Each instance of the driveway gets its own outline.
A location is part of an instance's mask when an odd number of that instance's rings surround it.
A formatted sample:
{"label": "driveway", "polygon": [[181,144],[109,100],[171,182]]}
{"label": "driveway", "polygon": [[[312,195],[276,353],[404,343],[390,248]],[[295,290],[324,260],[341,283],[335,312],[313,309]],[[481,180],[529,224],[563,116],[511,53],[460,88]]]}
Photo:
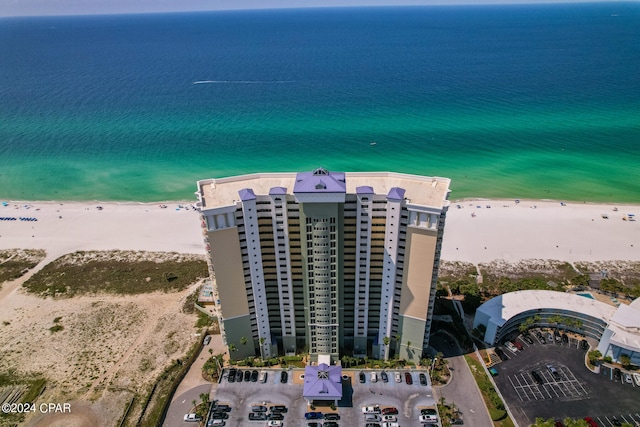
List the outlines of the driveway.
{"label": "driveway", "polygon": [[448,361],[449,368],[452,372],[452,379],[447,385],[439,387],[434,387],[436,401],[443,396],[448,403],[453,402],[459,409],[462,415],[464,421],[464,425],[468,427],[485,427],[493,424],[488,413],[483,399],[472,374],[464,358],[460,353],[461,351],[457,346],[451,347],[451,337],[441,334],[436,334],[430,338],[430,345],[438,351],[442,352]]}

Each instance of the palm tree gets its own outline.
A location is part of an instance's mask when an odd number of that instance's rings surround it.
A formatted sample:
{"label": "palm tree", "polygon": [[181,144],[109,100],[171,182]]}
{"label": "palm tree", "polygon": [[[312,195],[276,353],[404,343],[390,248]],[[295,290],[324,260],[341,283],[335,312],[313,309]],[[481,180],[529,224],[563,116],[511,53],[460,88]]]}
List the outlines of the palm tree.
{"label": "palm tree", "polygon": [[247,337],[243,336],[242,336],[240,340],[240,342],[243,346],[247,344],[248,342],[248,341]]}
{"label": "palm tree", "polygon": [[237,351],[237,347],[232,343],[228,345],[228,348],[230,352],[233,352]]}
{"label": "palm tree", "polygon": [[194,412],[195,412],[197,404],[197,400],[195,399],[193,399],[192,402]]}
{"label": "palm tree", "polygon": [[264,361],[264,351],[263,353],[264,348],[264,344],[266,340],[264,337],[260,337],[259,339],[260,349],[261,357]]}
{"label": "palm tree", "polygon": [[396,341],[396,355],[398,355],[400,350],[401,336],[400,334],[396,334],[394,337]]}
{"label": "palm tree", "polygon": [[384,360],[387,361],[388,361],[389,351],[389,346],[391,341],[390,337],[386,336],[383,338],[383,342],[385,346],[385,353]]}

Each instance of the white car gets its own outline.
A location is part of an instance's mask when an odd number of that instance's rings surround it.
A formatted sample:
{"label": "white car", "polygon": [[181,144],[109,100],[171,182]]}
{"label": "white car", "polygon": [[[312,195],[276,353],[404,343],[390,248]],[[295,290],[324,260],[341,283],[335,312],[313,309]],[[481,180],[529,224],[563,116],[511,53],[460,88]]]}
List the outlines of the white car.
{"label": "white car", "polygon": [[396,422],[397,420],[396,416],[394,415],[385,415],[382,417],[382,421],[385,422]]}
{"label": "white car", "polygon": [[632,375],[636,386],[640,387],[640,373],[633,373],[633,375]]}
{"label": "white car", "polygon": [[184,414],[184,421],[187,422],[198,422],[202,421],[202,417],[201,417],[194,413]]}
{"label": "white car", "polygon": [[399,423],[397,422],[386,422],[382,424],[382,427],[400,427]]}
{"label": "white car", "polygon": [[517,352],[518,350],[513,343],[509,342],[506,342],[505,345],[506,348],[512,352]]}
{"label": "white car", "polygon": [[378,377],[376,372],[374,371],[375,372],[371,372],[371,381],[372,383],[376,383],[378,381]]}
{"label": "white car", "polygon": [[378,405],[374,405],[376,406],[367,406],[362,408],[363,415],[364,414],[379,414],[381,411]]}
{"label": "white car", "polygon": [[278,420],[269,420],[267,424],[268,427],[279,427],[283,425],[282,421]]}
{"label": "white car", "polygon": [[400,373],[399,372],[395,372],[394,376],[395,380],[395,382],[400,383],[402,382],[402,377]]}
{"label": "white car", "polygon": [[432,422],[437,422],[437,416],[433,415],[422,415],[418,418],[421,423]]}

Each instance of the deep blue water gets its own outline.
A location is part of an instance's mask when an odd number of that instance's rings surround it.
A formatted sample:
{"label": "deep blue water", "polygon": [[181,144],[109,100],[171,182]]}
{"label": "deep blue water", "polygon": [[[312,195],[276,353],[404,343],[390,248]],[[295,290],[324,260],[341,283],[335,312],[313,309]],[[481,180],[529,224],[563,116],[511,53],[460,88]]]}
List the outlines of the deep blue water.
{"label": "deep blue water", "polygon": [[192,198],[196,179],[262,171],[298,171],[322,166],[342,170],[388,170],[452,177],[453,198],[469,196],[548,198],[603,201],[639,201],[640,192],[640,4],[635,3],[508,6],[371,8],[246,11],[151,15],[20,18],[0,19],[0,198],[156,200]]}

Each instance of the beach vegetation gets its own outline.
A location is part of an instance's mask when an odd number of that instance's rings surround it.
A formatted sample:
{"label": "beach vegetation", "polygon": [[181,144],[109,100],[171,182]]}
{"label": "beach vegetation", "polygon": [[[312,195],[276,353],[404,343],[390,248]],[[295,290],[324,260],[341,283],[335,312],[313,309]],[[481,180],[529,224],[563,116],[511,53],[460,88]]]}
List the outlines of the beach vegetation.
{"label": "beach vegetation", "polygon": [[14,249],[10,250],[0,250],[0,284],[6,281],[14,280],[20,277],[29,270],[33,268],[44,259],[46,254],[44,250],[33,250]]}
{"label": "beach vegetation", "polygon": [[[14,369],[5,370],[0,372],[0,388],[3,388],[5,392],[18,396],[16,403],[30,403],[34,402],[44,389],[47,383],[46,378],[39,373],[20,373]],[[16,413],[0,413],[0,425],[20,425],[24,420],[24,414]]]}
{"label": "beach vegetation", "polygon": [[46,266],[25,282],[24,287],[28,292],[44,297],[72,297],[78,295],[106,293],[119,295],[148,293],[158,291],[170,292],[182,290],[199,279],[208,276],[207,265],[201,257],[170,253],[160,253],[114,251],[110,252],[76,252],[57,259]]}

